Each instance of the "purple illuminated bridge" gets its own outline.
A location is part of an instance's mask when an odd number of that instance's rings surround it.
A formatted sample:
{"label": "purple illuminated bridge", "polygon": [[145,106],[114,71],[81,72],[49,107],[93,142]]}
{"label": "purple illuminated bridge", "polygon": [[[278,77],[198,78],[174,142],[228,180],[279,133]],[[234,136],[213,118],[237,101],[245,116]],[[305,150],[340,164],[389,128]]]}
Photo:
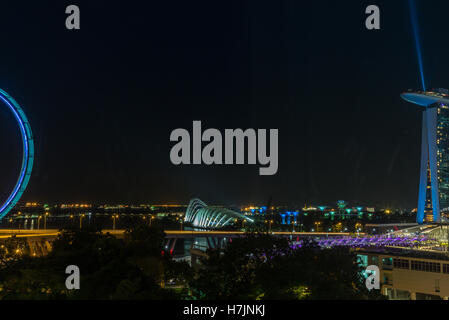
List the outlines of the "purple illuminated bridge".
{"label": "purple illuminated bridge", "polygon": [[[435,242],[435,240],[422,235],[416,236],[399,236],[379,235],[373,236],[353,237],[347,236],[332,238],[322,238],[314,241],[321,247],[326,248],[341,246],[356,248],[366,248],[373,247],[377,248],[389,246],[404,247],[408,247],[410,248],[420,246],[424,244],[431,244]],[[294,241],[293,247],[302,247],[304,240]]]}

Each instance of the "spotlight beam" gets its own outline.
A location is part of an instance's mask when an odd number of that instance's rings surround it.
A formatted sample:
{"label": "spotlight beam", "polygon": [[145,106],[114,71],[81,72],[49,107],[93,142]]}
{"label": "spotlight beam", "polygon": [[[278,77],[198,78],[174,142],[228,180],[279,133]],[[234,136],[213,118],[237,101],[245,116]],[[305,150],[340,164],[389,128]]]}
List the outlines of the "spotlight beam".
{"label": "spotlight beam", "polygon": [[411,19],[413,32],[415,43],[416,50],[417,54],[418,64],[420,72],[422,87],[423,91],[426,91],[425,79],[424,75],[422,53],[421,47],[420,40],[418,25],[418,21],[417,17],[415,1],[413,0],[409,0],[410,15]]}

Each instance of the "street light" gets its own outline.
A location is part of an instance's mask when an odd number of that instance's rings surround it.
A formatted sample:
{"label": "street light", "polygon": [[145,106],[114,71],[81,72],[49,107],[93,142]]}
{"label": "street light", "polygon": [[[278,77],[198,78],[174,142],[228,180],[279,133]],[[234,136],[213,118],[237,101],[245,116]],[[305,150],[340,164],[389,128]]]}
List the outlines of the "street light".
{"label": "street light", "polygon": [[84,212],[83,214],[82,214],[78,217],[80,217],[80,229],[82,229],[82,221],[85,216]]}
{"label": "street light", "polygon": [[38,231],[40,228],[40,221],[42,218],[42,217],[40,214],[38,217]]}
{"label": "street light", "polygon": [[46,231],[47,226],[46,228],[46,221],[47,217],[49,214],[47,211],[44,215],[44,228]]}
{"label": "street light", "polygon": [[[19,210],[18,214],[19,218],[21,216],[21,212]],[[21,224],[19,219],[19,229],[20,231]]]}
{"label": "street light", "polygon": [[264,220],[266,221],[264,222],[269,224],[269,227],[268,230],[269,228],[268,232],[271,233],[271,224],[275,221],[271,220]]}
{"label": "street light", "polygon": [[118,214],[116,215],[112,215],[113,221],[113,230],[115,230],[116,226],[116,219],[119,218]]}

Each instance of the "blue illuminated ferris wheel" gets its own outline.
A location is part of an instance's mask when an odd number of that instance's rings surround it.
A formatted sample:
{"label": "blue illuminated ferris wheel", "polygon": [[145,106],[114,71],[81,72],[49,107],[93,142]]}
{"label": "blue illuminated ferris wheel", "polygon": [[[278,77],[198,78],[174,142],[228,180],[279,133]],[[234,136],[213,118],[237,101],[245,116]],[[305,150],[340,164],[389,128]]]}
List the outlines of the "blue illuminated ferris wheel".
{"label": "blue illuminated ferris wheel", "polygon": [[19,177],[13,190],[4,203],[0,207],[0,220],[14,207],[21,197],[29,181],[32,171],[34,156],[34,146],[32,132],[27,118],[19,104],[7,93],[0,88],[0,98],[13,114],[19,126],[21,134],[23,148],[22,161]]}

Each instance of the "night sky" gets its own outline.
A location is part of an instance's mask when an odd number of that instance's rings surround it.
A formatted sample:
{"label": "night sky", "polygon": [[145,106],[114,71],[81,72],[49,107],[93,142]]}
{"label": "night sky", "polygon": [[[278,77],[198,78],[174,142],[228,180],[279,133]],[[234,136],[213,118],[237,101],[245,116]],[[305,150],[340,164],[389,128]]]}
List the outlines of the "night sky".
{"label": "night sky", "polygon": [[[83,202],[100,203],[185,203],[197,196],[208,203],[225,204],[267,203],[271,195],[274,204],[334,203],[340,199],[364,204],[415,208],[418,190],[421,114],[416,107],[401,100],[398,94],[410,88],[419,89],[421,85],[409,10],[408,1],[235,1],[42,1],[4,0],[0,13],[0,32],[2,43],[0,55],[0,87],[12,95],[24,108],[35,136],[36,156],[34,171],[23,200],[45,203]],[[192,129],[192,120],[201,120],[204,128],[256,128],[279,128],[279,170],[275,176],[258,176],[258,165],[224,166],[173,166],[168,155],[174,143],[169,141],[170,132],[177,128]],[[427,86],[449,88],[448,1],[416,1]],[[0,200],[4,199],[13,186],[19,170],[20,140],[16,123],[5,108],[0,108]],[[81,11],[81,31],[70,31],[65,28],[65,6],[77,4]],[[371,4],[379,5],[381,12],[381,30],[370,31],[365,28],[365,8]]]}

